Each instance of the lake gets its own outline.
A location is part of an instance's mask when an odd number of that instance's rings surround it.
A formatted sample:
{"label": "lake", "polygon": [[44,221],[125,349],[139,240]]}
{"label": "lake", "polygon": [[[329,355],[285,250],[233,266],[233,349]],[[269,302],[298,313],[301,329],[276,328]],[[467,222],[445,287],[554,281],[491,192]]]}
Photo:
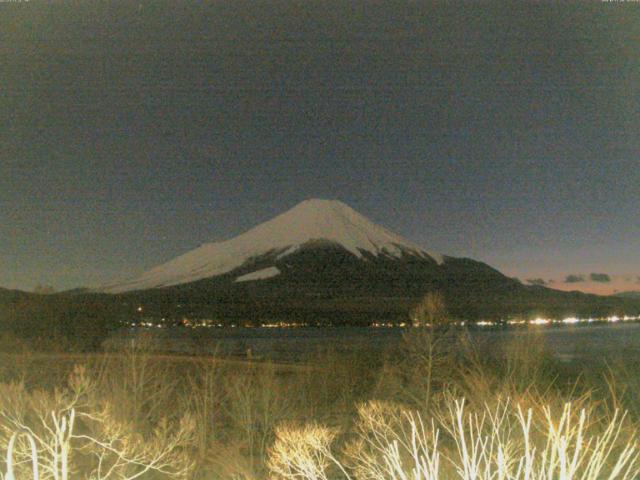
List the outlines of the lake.
{"label": "lake", "polygon": [[[329,348],[344,352],[364,348],[382,351],[399,343],[406,329],[400,328],[324,327],[272,328],[239,328],[171,328],[167,329],[141,328],[122,330],[107,341],[107,348],[120,347],[141,335],[147,339],[154,350],[186,354],[208,354],[216,351],[233,356],[247,356],[285,361],[302,359],[315,352]],[[469,329],[471,339],[480,344],[498,347],[514,339],[536,333],[543,338],[550,352],[561,361],[570,362],[589,360],[603,361],[616,356],[632,357],[640,355],[640,322],[620,322],[591,324],[488,327],[474,327]]]}

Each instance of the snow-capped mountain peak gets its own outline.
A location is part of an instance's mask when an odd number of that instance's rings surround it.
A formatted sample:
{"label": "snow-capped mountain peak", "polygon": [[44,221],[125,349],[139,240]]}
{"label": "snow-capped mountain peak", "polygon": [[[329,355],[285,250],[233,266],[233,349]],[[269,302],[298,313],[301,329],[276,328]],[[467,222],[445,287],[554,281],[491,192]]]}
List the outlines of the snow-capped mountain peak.
{"label": "snow-capped mountain peak", "polygon": [[108,286],[103,289],[113,293],[182,284],[227,273],[261,256],[275,252],[279,259],[294,252],[310,242],[323,241],[337,244],[360,259],[365,251],[375,256],[382,254],[398,258],[406,254],[432,259],[438,263],[444,261],[441,255],[427,252],[416,244],[372,222],[342,202],[334,200],[311,199],[304,201],[282,214],[249,230],[241,235],[226,241],[205,244],[126,282]]}

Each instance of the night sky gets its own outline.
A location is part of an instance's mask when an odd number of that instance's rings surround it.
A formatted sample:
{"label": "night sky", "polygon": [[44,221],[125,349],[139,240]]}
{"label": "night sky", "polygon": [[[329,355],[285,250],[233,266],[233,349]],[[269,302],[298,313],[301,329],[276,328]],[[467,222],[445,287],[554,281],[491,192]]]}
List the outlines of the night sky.
{"label": "night sky", "polygon": [[308,198],[340,199],[366,216],[431,250],[481,260],[519,279],[554,279],[554,288],[640,289],[640,3],[497,4],[394,2],[256,2],[220,1],[208,3],[153,2],[47,5],[32,2],[0,3],[0,287],[32,290],[38,283],[60,289],[99,284],[140,272],[207,242],[228,239]]}

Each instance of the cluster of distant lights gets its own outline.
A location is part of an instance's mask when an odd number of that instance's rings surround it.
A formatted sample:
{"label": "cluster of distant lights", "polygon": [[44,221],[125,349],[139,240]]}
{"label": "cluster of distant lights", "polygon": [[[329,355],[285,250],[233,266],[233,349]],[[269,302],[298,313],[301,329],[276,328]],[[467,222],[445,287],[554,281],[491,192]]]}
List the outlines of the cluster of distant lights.
{"label": "cluster of distant lights", "polygon": [[[496,321],[483,320],[475,322],[467,322],[465,321],[453,322],[453,325],[460,326],[470,325],[484,327],[504,325],[548,325],[555,324],[572,325],[576,324],[628,322],[640,321],[640,316],[621,316],[614,315],[606,317],[590,317],[586,318],[568,317],[560,319],[552,318],[537,317],[533,319],[512,319]],[[375,322],[370,326],[378,328],[407,327],[408,323]],[[428,322],[425,326],[431,326]]]}
{"label": "cluster of distant lights", "polygon": [[613,315],[606,317],[591,317],[587,318],[569,317],[558,319],[538,317],[529,320],[523,319],[512,319],[498,322],[490,321],[480,321],[475,323],[475,325],[482,326],[494,326],[502,324],[515,325],[538,325],[561,324],[568,325],[589,323],[602,322],[614,323],[619,322],[640,321],[640,316],[621,316]]}
{"label": "cluster of distant lights", "polygon": [[[533,319],[511,319],[495,321],[484,320],[473,322],[460,321],[458,322],[453,322],[453,325],[460,326],[471,325],[485,327],[504,325],[550,325],[555,324],[572,325],[576,324],[629,322],[640,321],[640,315],[636,316],[623,315],[625,316],[612,315],[607,317],[590,317],[586,318],[572,317],[566,317],[561,319],[551,318],[537,317]],[[225,324],[208,319],[200,320],[195,320],[184,318],[178,323],[183,326],[193,328],[207,328],[238,327],[237,323]],[[259,328],[297,328],[311,326],[305,322],[281,322],[261,323]],[[166,318],[162,318],[160,323],[147,320],[129,323],[130,327],[167,328]],[[410,326],[411,324],[404,322],[399,323],[387,322],[374,322],[370,326],[376,328],[401,328]],[[141,313],[144,307],[140,306],[136,310]]]}
{"label": "cluster of distant lights", "polygon": [[[152,321],[149,319],[138,321],[125,323],[131,327],[158,328],[166,328],[170,326],[178,325],[189,328],[217,328],[228,327],[235,328],[241,326],[236,323],[226,324],[209,319],[190,319],[185,317],[183,319],[171,324],[166,323],[170,320],[161,317],[161,321]],[[259,328],[292,328],[307,327],[310,325],[305,322],[274,322],[270,323],[264,323],[260,324]],[[136,309],[137,312],[142,313],[144,308],[140,305]],[[252,327],[252,325],[241,325],[244,327]]]}
{"label": "cluster of distant lights", "polygon": [[[235,323],[229,324],[217,323],[213,323],[205,321],[193,321],[185,322],[183,321],[176,324],[184,327],[196,329],[199,328],[219,328],[226,327],[235,328],[240,326]],[[260,324],[258,328],[292,328],[309,327],[309,323],[298,323],[279,322],[275,323]],[[139,322],[130,322],[127,324],[131,327],[160,328],[166,328],[170,326],[164,323],[156,323],[149,321],[143,321]],[[249,328],[254,327],[253,325],[242,325],[243,328]]]}

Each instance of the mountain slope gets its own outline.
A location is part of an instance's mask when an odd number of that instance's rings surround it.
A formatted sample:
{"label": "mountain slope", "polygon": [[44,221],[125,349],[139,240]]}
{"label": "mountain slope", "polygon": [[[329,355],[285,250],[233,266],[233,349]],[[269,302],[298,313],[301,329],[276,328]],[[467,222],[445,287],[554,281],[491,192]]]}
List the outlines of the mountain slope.
{"label": "mountain slope", "polygon": [[[441,265],[424,258],[406,256],[399,259],[384,256],[372,257],[365,262],[336,246],[322,245],[306,246],[283,259],[264,259],[259,264],[237,269],[227,274],[175,286],[122,293],[114,296],[114,300],[130,306],[144,306],[144,315],[153,318],[208,318],[220,323],[257,324],[278,321],[304,322],[321,325],[368,325],[376,321],[405,322],[411,308],[426,292],[437,291],[444,295],[447,310],[451,317],[465,320],[496,319],[517,316],[582,317],[633,314],[640,312],[640,302],[612,297],[603,297],[576,292],[562,292],[543,287],[524,285],[483,263],[470,259],[446,257]],[[260,279],[237,281],[257,272]],[[277,269],[279,274],[267,275]]]}
{"label": "mountain slope", "polygon": [[449,315],[461,319],[503,318],[511,316],[597,316],[640,312],[640,302],[629,299],[589,295],[578,292],[562,292],[543,287],[524,285],[481,262],[465,258],[456,258],[427,252],[418,245],[370,221],[340,201],[308,200],[288,211],[230,240],[204,245],[126,282],[104,288],[117,313],[125,319],[133,315],[177,321],[186,318],[212,319],[219,323],[244,323],[257,324],[283,320],[324,324],[367,325],[374,321],[404,322],[416,301],[427,292],[437,291],[444,295]]}
{"label": "mountain slope", "polygon": [[441,264],[444,258],[439,254],[428,253],[416,244],[372,222],[342,202],[314,199],[302,202],[290,210],[232,239],[221,242],[206,244],[125,282],[107,286],[102,290],[112,293],[171,286],[187,283],[224,274],[265,257],[281,259],[311,244],[331,244],[339,246],[357,258],[385,256],[397,258],[407,255],[428,259]]}

